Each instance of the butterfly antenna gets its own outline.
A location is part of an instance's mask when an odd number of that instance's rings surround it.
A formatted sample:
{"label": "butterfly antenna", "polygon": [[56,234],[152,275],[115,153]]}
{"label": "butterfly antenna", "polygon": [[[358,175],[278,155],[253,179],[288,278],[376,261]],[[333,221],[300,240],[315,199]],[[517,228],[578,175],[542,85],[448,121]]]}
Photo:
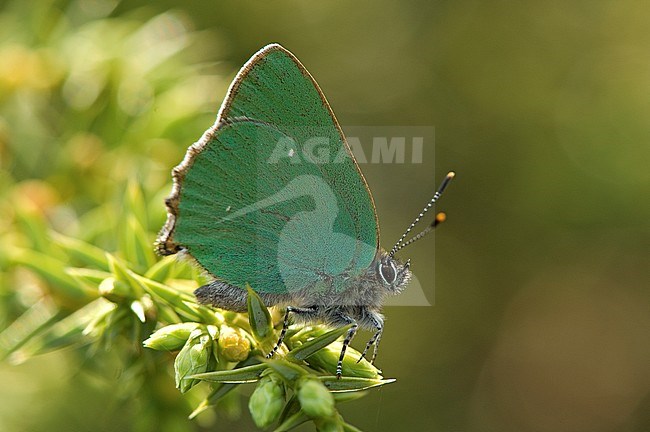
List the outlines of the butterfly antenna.
{"label": "butterfly antenna", "polygon": [[[456,174],[453,172],[449,172],[438,188],[434,195],[421,212],[410,225],[390,251],[389,256],[392,258],[396,252],[411,243],[421,238],[434,228],[440,223],[444,221],[446,217],[444,213],[439,213],[433,223],[426,229],[405,243],[404,240],[411,231],[419,222],[440,197]],[[440,215],[442,215],[440,220],[438,220]]]}
{"label": "butterfly antenna", "polygon": [[433,222],[425,229],[421,232],[410,239],[404,242],[399,246],[397,247],[396,252],[402,249],[418,240],[422,238],[437,227],[440,224],[446,220],[446,214],[443,212],[438,212]]}

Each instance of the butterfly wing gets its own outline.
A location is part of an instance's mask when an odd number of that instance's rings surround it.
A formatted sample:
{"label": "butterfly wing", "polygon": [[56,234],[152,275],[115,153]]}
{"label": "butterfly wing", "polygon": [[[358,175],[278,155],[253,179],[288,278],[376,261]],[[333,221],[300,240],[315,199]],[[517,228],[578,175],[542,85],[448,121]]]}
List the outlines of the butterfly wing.
{"label": "butterfly wing", "polygon": [[214,125],[189,149],[183,162],[173,170],[174,188],[167,202],[169,217],[158,239],[160,252],[169,254],[185,249],[207,272],[232,285],[242,287],[248,282],[259,292],[278,293],[328,285],[342,289],[347,278],[360,274],[371,264],[379,248],[378,225],[371,194],[330,107],[315,81],[295,57],[279,45],[269,45],[257,53],[241,70],[231,86]]}

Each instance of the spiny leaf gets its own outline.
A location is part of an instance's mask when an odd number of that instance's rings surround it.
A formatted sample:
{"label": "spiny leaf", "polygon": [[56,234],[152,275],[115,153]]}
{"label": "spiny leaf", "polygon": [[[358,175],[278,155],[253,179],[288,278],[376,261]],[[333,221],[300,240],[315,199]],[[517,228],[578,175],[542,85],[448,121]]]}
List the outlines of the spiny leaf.
{"label": "spiny leaf", "polygon": [[38,274],[50,283],[52,290],[65,296],[72,299],[89,299],[97,296],[96,291],[94,293],[65,272],[65,263],[42,253],[26,249],[16,249],[10,258],[14,263],[22,265],[29,268]]}
{"label": "spiny leaf", "polygon": [[262,363],[260,364],[237,368],[232,370],[228,370],[209,372],[191,375],[187,377],[211,382],[232,383],[241,383],[254,382],[258,381],[260,374],[268,367],[268,363]]}
{"label": "spiny leaf", "polygon": [[134,178],[130,178],[127,184],[125,196],[125,202],[124,209],[127,216],[133,216],[134,218],[145,231],[147,228],[147,214],[146,203],[142,191],[142,189],[138,181]]}
{"label": "spiny leaf", "polygon": [[[371,378],[376,379],[381,377],[381,371],[375,367],[365,359],[361,359],[361,354],[353,348],[348,347],[342,365],[342,371],[344,376],[352,377]],[[331,344],[318,351],[307,358],[306,361],[312,368],[323,371],[329,374],[335,374],[342,347],[342,342],[336,341]]]}
{"label": "spiny leaf", "polygon": [[17,222],[20,224],[22,233],[25,234],[30,241],[35,251],[51,255],[52,249],[46,223],[44,218],[41,214],[22,210],[18,210],[16,213]]}
{"label": "spiny leaf", "polygon": [[[210,394],[204,399],[190,415],[189,418],[192,419],[211,406],[215,405],[218,401],[240,385],[239,383],[216,383],[210,384],[212,387]],[[254,358],[250,358],[242,362],[238,363],[234,370],[241,369],[248,366],[258,365],[258,360]],[[208,326],[208,332],[210,332],[210,326]]]}
{"label": "spiny leaf", "polygon": [[273,332],[272,321],[270,313],[260,297],[247,283],[246,288],[248,292],[247,302],[249,322],[252,332],[257,341],[265,341]]}
{"label": "spiny leaf", "polygon": [[6,358],[10,354],[19,348],[32,338],[35,334],[51,325],[58,320],[63,319],[67,314],[58,312],[57,308],[48,297],[44,297],[32,306],[0,333],[0,359]]}
{"label": "spiny leaf", "polygon": [[72,267],[67,267],[63,270],[71,276],[82,283],[86,284],[89,288],[91,287],[96,289],[103,280],[108,278],[113,275],[107,271],[91,269]]}
{"label": "spiny leaf", "polygon": [[343,426],[343,430],[346,432],[363,432],[362,430],[348,423],[344,423]]}
{"label": "spiny leaf", "polygon": [[139,280],[137,279],[137,275],[130,270],[125,263],[116,257],[106,252],[106,255],[111,273],[113,273],[115,279],[125,284],[131,288],[133,298],[138,298],[142,296],[144,292],[143,287]]}
{"label": "spiny leaf", "polygon": [[19,350],[15,353],[14,360],[23,360],[32,356],[41,354],[82,342],[86,327],[97,317],[109,310],[113,309],[114,305],[101,298],[100,298],[79,309],[72,314],[53,324],[37,334],[32,338]]}
{"label": "spiny leaf", "polygon": [[285,361],[281,359],[277,359],[272,361],[268,363],[271,368],[290,385],[294,385],[292,384],[301,377],[307,374],[307,371],[300,367],[295,364]]}
{"label": "spiny leaf", "polygon": [[354,377],[348,377],[344,376],[339,379],[335,376],[321,376],[319,378],[324,385],[332,392],[343,392],[363,390],[388,384],[395,382],[395,379],[378,379]]}
{"label": "spiny leaf", "polygon": [[294,348],[287,356],[288,359],[294,359],[300,361],[304,360],[323,348],[335,341],[344,334],[351,328],[351,324],[347,326],[336,328],[316,338],[304,343],[298,347]]}
{"label": "spiny leaf", "polygon": [[101,249],[95,246],[80,240],[66,236],[55,231],[50,231],[50,235],[55,244],[64,250],[69,256],[85,265],[92,266],[104,271],[109,271],[109,264],[105,252]]}
{"label": "spiny leaf", "polygon": [[126,219],[126,224],[123,243],[121,250],[124,254],[126,260],[136,267],[138,270],[143,271],[155,263],[155,257],[151,246],[152,242],[147,233],[137,219],[133,215],[128,215]]}
{"label": "spiny leaf", "polygon": [[285,421],[287,419],[300,411],[301,407],[298,399],[296,394],[294,393],[290,400],[286,404],[279,418],[279,424],[283,424]]}
{"label": "spiny leaf", "polygon": [[302,411],[298,411],[285,419],[273,432],[287,432],[304,423],[310,420],[308,416],[303,413]]}
{"label": "spiny leaf", "polygon": [[145,272],[144,277],[145,277],[154,281],[162,283],[172,276],[177,265],[176,256],[171,255],[163,258],[158,261],[154,264]]}
{"label": "spiny leaf", "polygon": [[342,403],[359,399],[367,395],[367,392],[360,390],[355,391],[343,392],[333,392],[334,400],[335,398],[336,403]]}
{"label": "spiny leaf", "polygon": [[188,417],[189,419],[193,419],[197,416],[202,412],[214,405],[222,398],[239,386],[239,384],[229,383],[217,383],[211,392],[194,410]]}

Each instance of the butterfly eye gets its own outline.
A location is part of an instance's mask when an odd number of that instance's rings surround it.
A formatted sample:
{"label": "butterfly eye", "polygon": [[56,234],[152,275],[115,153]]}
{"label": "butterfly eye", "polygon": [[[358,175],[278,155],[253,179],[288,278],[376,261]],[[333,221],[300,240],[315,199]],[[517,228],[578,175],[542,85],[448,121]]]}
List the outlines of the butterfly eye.
{"label": "butterfly eye", "polygon": [[381,263],[379,268],[379,272],[381,277],[385,283],[390,285],[395,282],[397,273],[395,266],[393,262],[389,262],[387,263]]}

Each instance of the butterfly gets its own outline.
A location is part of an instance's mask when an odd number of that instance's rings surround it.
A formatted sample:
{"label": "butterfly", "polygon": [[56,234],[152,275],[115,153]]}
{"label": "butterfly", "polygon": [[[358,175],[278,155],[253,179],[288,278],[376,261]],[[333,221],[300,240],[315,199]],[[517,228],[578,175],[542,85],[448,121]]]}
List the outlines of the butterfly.
{"label": "butterfly", "polygon": [[377,216],[371,192],[328,102],[314,79],[294,55],[278,44],[271,44],[258,51],[241,69],[232,83],[214,124],[188,150],[182,162],[172,170],[173,189],[166,201],[168,218],[157,239],[157,250],[162,256],[183,252],[214,278],[212,282],[197,289],[195,294],[199,302],[240,313],[247,310],[247,283],[255,290],[267,305],[286,308],[280,337],[269,357],[282,345],[291,316],[295,322],[310,323],[319,322],[334,326],[351,325],[345,337],[337,367],[337,377],[341,377],[346,348],[360,327],[374,331],[363,352],[362,358],[374,344],[372,363],[375,359],[384,326],[381,306],[385,297],[402,291],[411,277],[410,260],[403,262],[395,257],[396,252],[424,236],[445,219],[444,213],[439,213],[426,229],[407,241],[406,237],[438,199],[454,176],[453,171],[448,174],[430,201],[389,252],[380,248]]}

